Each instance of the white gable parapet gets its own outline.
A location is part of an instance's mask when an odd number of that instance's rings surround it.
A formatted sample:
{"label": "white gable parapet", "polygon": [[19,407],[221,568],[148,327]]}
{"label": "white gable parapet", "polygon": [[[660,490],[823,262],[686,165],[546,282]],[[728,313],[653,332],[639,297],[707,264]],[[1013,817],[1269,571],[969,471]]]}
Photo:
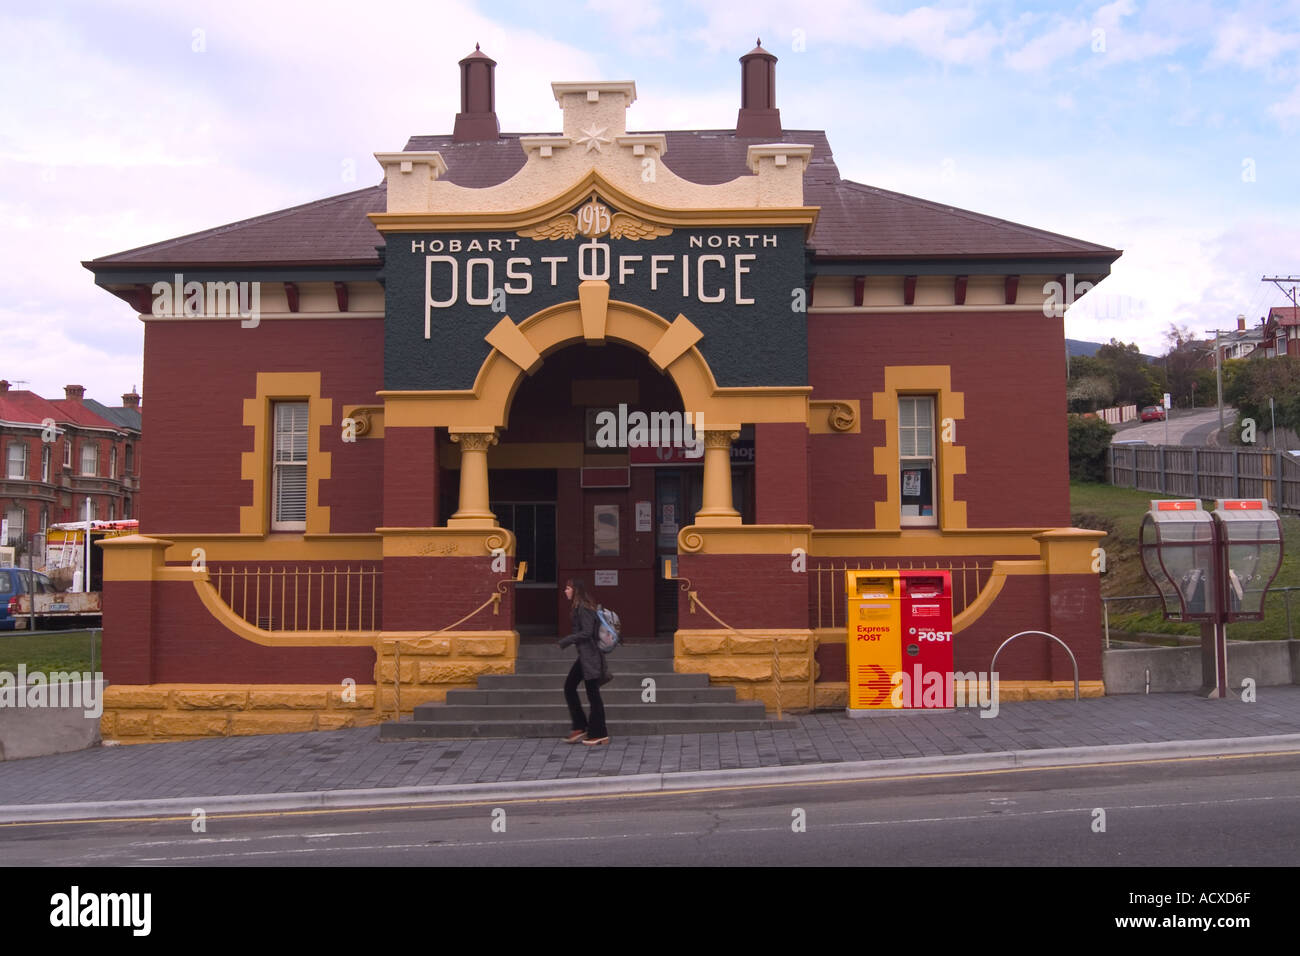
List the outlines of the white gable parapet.
{"label": "white gable parapet", "polygon": [[563,135],[522,137],[520,142],[528,157],[523,168],[508,181],[488,188],[466,188],[440,179],[448,168],[438,152],[377,153],[376,158],[386,171],[388,213],[405,214],[471,212],[502,212],[526,209],[566,190],[593,171],[635,199],[667,209],[751,208],[786,208],[803,206],[803,173],[812,155],[812,146],[784,143],[749,146],[746,160],[753,174],[715,185],[696,184],[675,175],[662,159],[668,148],[663,134],[627,134],[625,113],[637,96],[634,82],[553,82],[552,90],[563,111]]}

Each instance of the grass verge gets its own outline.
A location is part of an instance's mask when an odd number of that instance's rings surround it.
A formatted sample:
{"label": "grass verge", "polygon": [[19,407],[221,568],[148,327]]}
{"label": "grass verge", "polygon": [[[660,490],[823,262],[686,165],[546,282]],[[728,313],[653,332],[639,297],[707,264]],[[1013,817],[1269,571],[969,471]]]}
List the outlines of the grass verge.
{"label": "grass verge", "polygon": [[[73,631],[32,635],[22,631],[0,631],[0,671],[16,673],[20,664],[24,664],[28,672],[81,671],[102,670],[101,632]],[[95,666],[92,669],[92,647]]]}
{"label": "grass verge", "polygon": [[[1171,497],[1095,483],[1071,482],[1071,521],[1077,527],[1105,531],[1107,536],[1099,543],[1106,553],[1106,572],[1100,576],[1102,598],[1155,594],[1156,589],[1142,568],[1139,553],[1139,531],[1143,515],[1149,510],[1151,499]],[[1285,595],[1278,589],[1284,586],[1300,587],[1300,556],[1295,549],[1286,547],[1286,541],[1300,541],[1300,518],[1284,514],[1282,518],[1283,538],[1283,564],[1264,602],[1265,618],[1261,621],[1229,624],[1229,638],[1236,640],[1281,640],[1289,637]],[[1159,599],[1140,601],[1109,601],[1111,633],[1147,633],[1199,636],[1201,625],[1165,621]],[[1291,596],[1294,629],[1300,630],[1300,591]],[[1206,501],[1202,504],[1208,508],[1214,503]]]}

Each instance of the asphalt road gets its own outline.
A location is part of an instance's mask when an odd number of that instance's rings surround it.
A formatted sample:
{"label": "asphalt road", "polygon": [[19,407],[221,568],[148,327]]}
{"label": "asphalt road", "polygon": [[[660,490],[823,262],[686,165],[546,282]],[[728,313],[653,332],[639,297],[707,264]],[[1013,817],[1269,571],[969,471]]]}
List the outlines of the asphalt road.
{"label": "asphalt road", "polygon": [[0,826],[0,858],[7,866],[455,866],[459,867],[604,865],[819,866],[1296,866],[1300,857],[1300,753],[1267,757],[1203,758],[1044,770],[932,775],[884,780],[702,790],[693,792],[352,811],[323,811],[206,818],[206,832],[194,832],[191,818]]}
{"label": "asphalt road", "polygon": [[[1168,429],[1166,439],[1166,422],[1149,422],[1126,425],[1117,429],[1113,441],[1142,441],[1155,445],[1172,445],[1205,446],[1209,434],[1218,429],[1219,417],[1217,407],[1207,409],[1185,410],[1174,409],[1167,423]],[[1231,424],[1235,419],[1235,409],[1225,408],[1225,422]]]}

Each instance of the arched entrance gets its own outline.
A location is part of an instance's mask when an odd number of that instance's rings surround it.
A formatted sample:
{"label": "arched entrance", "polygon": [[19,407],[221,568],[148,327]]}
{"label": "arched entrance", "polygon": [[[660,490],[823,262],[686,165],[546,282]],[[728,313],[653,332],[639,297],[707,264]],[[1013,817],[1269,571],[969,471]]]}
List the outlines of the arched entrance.
{"label": "arched entrance", "polygon": [[[639,306],[610,300],[607,282],[585,281],[578,288],[579,299],[544,309],[517,324],[506,315],[484,337],[490,347],[469,390],[383,392],[386,424],[399,428],[446,428],[453,444],[444,460],[438,521],[448,535],[476,535],[504,524],[516,532],[516,558],[529,561],[537,577],[517,591],[516,621],[524,635],[550,638],[564,625],[559,596],[565,576],[580,574],[622,614],[633,638],[667,637],[675,628],[676,595],[662,581],[662,558],[677,554],[677,531],[688,526],[725,527],[753,521],[752,474],[732,467],[732,450],[747,423],[807,421],[807,387],[720,387],[697,345],[704,336],[683,314],[670,321]],[[630,439],[636,411],[691,419],[703,440],[688,460],[683,447],[664,460],[633,461],[633,453],[618,443]],[[614,447],[600,447],[595,415],[613,412]]]}
{"label": "arched entrance", "polygon": [[[691,524],[703,504],[703,434],[695,434],[677,386],[637,349],[613,342],[594,347],[580,342],[558,348],[518,387],[508,408],[508,424],[488,451],[490,509],[499,524],[515,534],[516,560],[529,562],[525,578],[515,589],[515,625],[523,640],[551,640],[569,624],[561,590],[567,577],[584,579],[599,601],[619,610],[627,640],[670,640],[677,626],[676,584],[662,576],[663,560],[677,558],[677,531]],[[738,464],[731,469],[733,505],[743,522],[753,523],[753,465]],[[442,481],[441,514],[456,513],[458,480]],[[743,427],[737,449],[753,446]],[[642,440],[651,442],[650,447],[628,447]]]}

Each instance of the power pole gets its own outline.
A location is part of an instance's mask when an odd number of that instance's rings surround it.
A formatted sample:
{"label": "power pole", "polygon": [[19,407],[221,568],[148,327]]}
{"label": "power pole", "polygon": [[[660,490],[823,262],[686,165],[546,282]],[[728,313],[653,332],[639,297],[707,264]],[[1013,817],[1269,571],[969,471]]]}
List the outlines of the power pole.
{"label": "power pole", "polygon": [[[1300,307],[1300,303],[1297,296],[1297,285],[1300,284],[1300,277],[1294,276],[1262,276],[1261,281],[1274,283],[1292,302],[1293,307]],[[1285,287],[1284,283],[1290,283],[1290,289]]]}
{"label": "power pole", "polygon": [[1222,377],[1220,338],[1221,330],[1206,330],[1206,334],[1212,332],[1215,336],[1215,364],[1218,408],[1220,431],[1221,433],[1225,427]]}

